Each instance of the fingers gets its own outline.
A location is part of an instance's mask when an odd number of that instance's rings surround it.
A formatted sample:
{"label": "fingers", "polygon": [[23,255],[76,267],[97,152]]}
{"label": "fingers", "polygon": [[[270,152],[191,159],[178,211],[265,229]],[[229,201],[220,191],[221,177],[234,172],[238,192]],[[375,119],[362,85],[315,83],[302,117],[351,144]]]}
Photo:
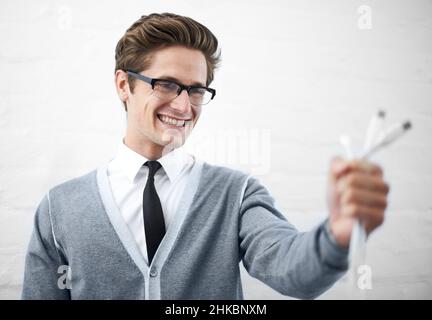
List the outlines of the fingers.
{"label": "fingers", "polygon": [[346,217],[354,218],[362,220],[365,228],[368,234],[370,232],[373,230],[384,222],[384,217],[385,217],[383,209],[367,206],[356,204],[350,204],[342,207],[342,214]]}
{"label": "fingers", "polygon": [[332,159],[331,168],[330,172],[336,180],[337,179],[342,176],[348,173],[353,172],[360,172],[371,175],[379,177],[383,177],[383,172],[380,166],[364,160],[345,160],[339,157]]}
{"label": "fingers", "polygon": [[363,160],[346,160],[339,158],[335,158],[331,164],[329,182],[329,205],[333,230],[335,236],[341,244],[348,244],[352,230],[347,227],[348,221],[352,223],[355,219],[359,219],[363,224],[368,234],[382,224],[384,220],[384,214],[387,207],[387,198],[389,191],[389,186],[383,179],[383,172],[380,166]]}
{"label": "fingers", "polygon": [[348,206],[354,204],[362,206],[366,206],[381,209],[385,209],[387,206],[387,199],[386,194],[382,193],[373,192],[363,189],[358,189],[350,188],[342,193],[341,200],[341,206]]}
{"label": "fingers", "polygon": [[349,188],[354,189],[363,189],[371,191],[375,191],[382,194],[387,195],[389,192],[389,185],[384,181],[383,181],[382,177],[373,176],[361,173],[349,173],[346,175],[341,177],[337,182],[336,190],[340,193]]}

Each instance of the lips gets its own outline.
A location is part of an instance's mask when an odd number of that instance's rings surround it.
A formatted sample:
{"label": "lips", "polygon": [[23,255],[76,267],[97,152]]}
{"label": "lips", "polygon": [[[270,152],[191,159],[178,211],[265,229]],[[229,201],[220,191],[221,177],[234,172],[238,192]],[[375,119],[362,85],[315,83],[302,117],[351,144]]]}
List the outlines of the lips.
{"label": "lips", "polygon": [[172,117],[162,114],[158,114],[157,116],[160,121],[165,125],[167,125],[171,127],[180,128],[184,127],[187,121],[191,120],[189,119],[181,119]]}

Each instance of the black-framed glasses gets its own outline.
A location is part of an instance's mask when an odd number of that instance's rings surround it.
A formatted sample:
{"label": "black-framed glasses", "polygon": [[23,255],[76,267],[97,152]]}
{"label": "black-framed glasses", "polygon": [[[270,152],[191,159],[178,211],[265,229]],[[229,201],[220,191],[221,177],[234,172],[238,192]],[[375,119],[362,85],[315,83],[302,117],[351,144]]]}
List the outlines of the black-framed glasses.
{"label": "black-framed glasses", "polygon": [[187,86],[170,80],[164,79],[160,79],[150,78],[138,73],[130,70],[126,70],[127,74],[130,75],[151,85],[154,92],[158,98],[162,99],[166,99],[168,101],[172,100],[179,96],[183,90],[187,90],[191,104],[198,106],[206,105],[213,99],[216,94],[216,90],[211,88],[200,86]]}

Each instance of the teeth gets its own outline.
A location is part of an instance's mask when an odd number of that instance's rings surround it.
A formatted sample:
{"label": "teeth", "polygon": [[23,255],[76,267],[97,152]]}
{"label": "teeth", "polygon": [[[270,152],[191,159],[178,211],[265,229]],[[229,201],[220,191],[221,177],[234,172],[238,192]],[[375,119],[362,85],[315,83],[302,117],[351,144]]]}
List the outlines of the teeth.
{"label": "teeth", "polygon": [[164,122],[170,124],[180,127],[184,126],[185,122],[184,120],[177,120],[164,115],[159,115],[159,119]]}

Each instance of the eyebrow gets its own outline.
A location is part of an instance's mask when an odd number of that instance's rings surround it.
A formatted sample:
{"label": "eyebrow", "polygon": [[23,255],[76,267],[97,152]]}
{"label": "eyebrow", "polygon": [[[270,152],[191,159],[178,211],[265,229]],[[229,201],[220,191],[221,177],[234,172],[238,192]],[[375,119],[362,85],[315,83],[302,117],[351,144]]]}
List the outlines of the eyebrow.
{"label": "eyebrow", "polygon": [[[183,84],[180,80],[174,77],[170,76],[161,76],[159,77],[158,78],[158,79],[167,80],[173,81],[179,83],[179,84]],[[195,86],[206,87],[205,85],[199,82],[195,82],[190,86]]]}

